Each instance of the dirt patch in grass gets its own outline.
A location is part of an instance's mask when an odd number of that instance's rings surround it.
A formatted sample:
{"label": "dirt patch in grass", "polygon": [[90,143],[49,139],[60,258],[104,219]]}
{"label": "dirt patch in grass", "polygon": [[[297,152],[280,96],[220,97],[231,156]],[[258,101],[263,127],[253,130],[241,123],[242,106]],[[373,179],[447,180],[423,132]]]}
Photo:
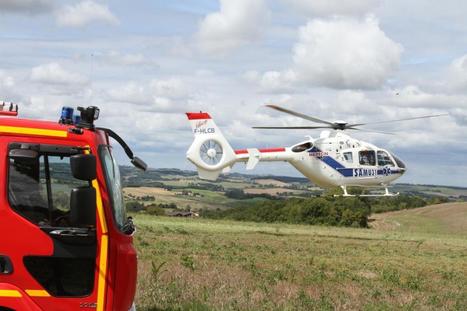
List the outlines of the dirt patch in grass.
{"label": "dirt patch in grass", "polygon": [[300,194],[304,192],[304,191],[292,189],[280,188],[269,188],[265,189],[259,188],[247,188],[243,190],[245,191],[244,192],[248,194],[262,194],[277,195],[281,193],[288,192],[286,193]]}
{"label": "dirt patch in grass", "polygon": [[130,194],[132,195],[141,197],[142,196],[152,195],[153,196],[157,195],[168,196],[174,196],[174,193],[168,190],[163,188],[151,187],[127,187],[123,189],[124,194]]}

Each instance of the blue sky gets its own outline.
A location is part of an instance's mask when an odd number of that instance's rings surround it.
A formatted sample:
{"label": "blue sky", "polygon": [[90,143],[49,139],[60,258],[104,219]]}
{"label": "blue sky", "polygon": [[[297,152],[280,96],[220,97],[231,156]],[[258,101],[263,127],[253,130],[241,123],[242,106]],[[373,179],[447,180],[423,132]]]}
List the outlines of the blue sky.
{"label": "blue sky", "polygon": [[[204,110],[210,112],[234,147],[270,147],[290,145],[302,140],[305,135],[319,136],[319,132],[289,131],[258,132],[250,128],[255,125],[303,125],[303,121],[266,110],[264,103],[271,102],[325,119],[342,119],[352,122],[375,121],[429,114],[450,113],[450,117],[382,126],[373,129],[396,132],[395,137],[359,132],[355,137],[389,149],[401,157],[410,168],[400,182],[466,186],[467,167],[465,163],[467,118],[467,2],[463,1],[302,0],[106,1],[4,0],[0,2],[0,34],[3,45],[0,54],[0,93],[3,100],[19,102],[21,116],[56,120],[62,105],[98,105],[101,109],[101,125],[110,126],[124,137],[151,166],[195,169],[184,157],[193,138],[183,112]],[[260,164],[256,172],[289,175],[298,175],[288,164]],[[244,171],[241,164],[236,171]]]}

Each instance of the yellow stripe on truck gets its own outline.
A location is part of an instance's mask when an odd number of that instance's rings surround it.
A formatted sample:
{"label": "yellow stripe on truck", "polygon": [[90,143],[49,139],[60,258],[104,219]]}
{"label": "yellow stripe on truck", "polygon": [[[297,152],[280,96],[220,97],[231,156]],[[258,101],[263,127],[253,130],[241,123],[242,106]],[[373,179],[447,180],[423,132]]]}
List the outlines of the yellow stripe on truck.
{"label": "yellow stripe on truck", "polygon": [[50,297],[50,295],[47,291],[43,290],[34,290],[28,289],[24,291],[30,296],[33,297]]}
{"label": "yellow stripe on truck", "polygon": [[99,186],[97,180],[93,180],[92,183],[93,186],[96,190],[97,211],[102,231],[103,234],[107,234],[108,230],[107,225],[105,219],[104,209],[103,208],[101,195]]}
{"label": "yellow stripe on truck", "polygon": [[96,190],[96,201],[98,217],[100,222],[102,233],[100,240],[101,244],[100,243],[99,268],[98,284],[97,303],[97,311],[101,311],[104,310],[105,295],[106,283],[107,261],[108,253],[108,230],[106,222],[105,217],[102,201],[100,190],[97,180],[93,180],[92,183],[93,186]]}
{"label": "yellow stripe on truck", "polygon": [[65,138],[69,135],[67,131],[58,130],[44,129],[34,128],[22,127],[4,126],[0,126],[0,133],[12,134],[27,135],[45,136],[52,137],[60,137]]}
{"label": "yellow stripe on truck", "polygon": [[21,298],[22,296],[22,294],[17,290],[0,290],[0,297],[4,297]]}
{"label": "yellow stripe on truck", "polygon": [[[108,229],[107,227],[100,189],[97,179],[92,180],[92,185],[96,191],[96,200],[97,212],[101,228],[102,234],[100,238],[99,265],[98,278],[97,307],[97,311],[103,311],[104,309],[105,298],[106,280],[107,265],[108,249]],[[90,154],[89,150],[84,150],[85,154]]]}
{"label": "yellow stripe on truck", "polygon": [[106,281],[107,259],[108,241],[108,237],[106,234],[101,236],[100,258],[99,263],[99,278],[98,282],[97,305],[97,311],[101,311],[104,310],[105,293],[106,285]]}

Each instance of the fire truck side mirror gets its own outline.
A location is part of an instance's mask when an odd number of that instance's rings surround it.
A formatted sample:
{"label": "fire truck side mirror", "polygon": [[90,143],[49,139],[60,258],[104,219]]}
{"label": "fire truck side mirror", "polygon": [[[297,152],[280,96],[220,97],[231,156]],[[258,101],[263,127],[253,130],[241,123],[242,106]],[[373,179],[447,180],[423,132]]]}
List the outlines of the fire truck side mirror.
{"label": "fire truck side mirror", "polygon": [[135,156],[134,156],[131,162],[135,167],[144,171],[148,170],[147,169],[147,164],[141,159]]}
{"label": "fire truck side mirror", "polygon": [[73,176],[78,179],[83,180],[90,181],[96,178],[96,157],[91,154],[77,154],[79,155],[74,155],[70,157],[70,161],[71,169]]}

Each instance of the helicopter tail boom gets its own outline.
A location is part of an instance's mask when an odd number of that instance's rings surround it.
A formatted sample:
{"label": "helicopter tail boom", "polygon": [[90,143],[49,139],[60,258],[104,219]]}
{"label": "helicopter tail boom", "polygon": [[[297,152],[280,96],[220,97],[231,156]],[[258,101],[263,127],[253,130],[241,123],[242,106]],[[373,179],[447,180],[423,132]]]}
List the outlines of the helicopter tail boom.
{"label": "helicopter tail boom", "polygon": [[293,153],[287,148],[269,148],[265,149],[251,148],[238,150],[234,150],[229,143],[208,113],[198,112],[200,113],[186,113],[191,126],[195,138],[187,153],[187,159],[197,167],[198,172],[200,179],[216,180],[222,172],[227,173],[233,166],[237,162],[246,162],[246,169],[251,170],[255,168],[259,161],[289,161],[293,159]]}

